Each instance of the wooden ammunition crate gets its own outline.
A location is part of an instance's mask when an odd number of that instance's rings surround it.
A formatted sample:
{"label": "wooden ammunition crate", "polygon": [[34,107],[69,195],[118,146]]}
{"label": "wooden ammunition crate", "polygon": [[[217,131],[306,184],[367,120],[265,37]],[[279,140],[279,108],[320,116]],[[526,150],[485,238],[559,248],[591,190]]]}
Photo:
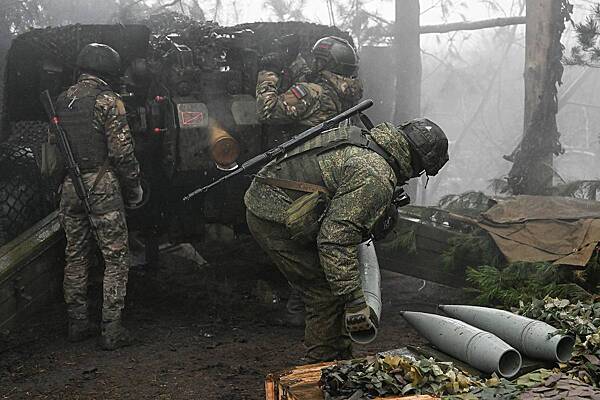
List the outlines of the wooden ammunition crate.
{"label": "wooden ammunition crate", "polygon": [[[265,383],[266,400],[324,400],[324,396],[318,384],[321,374],[321,369],[334,364],[333,362],[299,366],[280,373],[267,375]],[[436,398],[424,395],[418,396],[393,397],[377,398],[383,400],[435,400]]]}

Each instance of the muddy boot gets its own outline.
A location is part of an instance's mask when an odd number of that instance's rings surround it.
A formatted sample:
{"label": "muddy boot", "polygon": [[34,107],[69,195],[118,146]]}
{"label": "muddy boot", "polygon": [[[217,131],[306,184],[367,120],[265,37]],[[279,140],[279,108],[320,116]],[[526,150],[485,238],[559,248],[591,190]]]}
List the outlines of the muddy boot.
{"label": "muddy boot", "polygon": [[304,303],[298,291],[292,288],[286,306],[286,312],[284,320],[287,325],[294,327],[304,327],[305,323],[305,310]]}
{"label": "muddy boot", "polygon": [[102,323],[102,333],[100,342],[101,349],[110,351],[129,346],[133,343],[133,339],[127,329],[122,326],[120,319],[115,321],[105,322]]}
{"label": "muddy boot", "polygon": [[80,342],[89,338],[93,336],[93,330],[91,325],[88,319],[72,319],[70,318],[68,322],[68,340],[71,342]]}

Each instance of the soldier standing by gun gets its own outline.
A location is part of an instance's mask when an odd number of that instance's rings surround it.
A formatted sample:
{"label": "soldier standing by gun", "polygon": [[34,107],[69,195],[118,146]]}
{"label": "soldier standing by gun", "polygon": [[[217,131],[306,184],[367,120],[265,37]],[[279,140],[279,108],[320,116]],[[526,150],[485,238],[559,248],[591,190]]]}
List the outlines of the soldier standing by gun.
{"label": "soldier standing by gun", "polygon": [[[314,126],[338,114],[356,104],[362,96],[362,84],[356,76],[358,69],[358,57],[353,47],[344,39],[332,36],[321,38],[314,45],[311,52],[313,58],[312,71],[308,71],[304,66],[304,61],[299,55],[299,46],[298,37],[286,36],[278,41],[279,51],[267,54],[261,60],[256,89],[258,119],[267,125],[271,136],[275,136],[275,143],[279,143],[310,126]],[[286,321],[292,326],[302,326],[304,322],[304,306],[297,292],[292,290],[287,305]],[[298,80],[290,83],[289,76]]]}
{"label": "soldier standing by gun", "polygon": [[[101,339],[100,343],[103,349],[112,350],[130,344],[131,339],[128,332],[121,324],[121,315],[124,304],[129,267],[128,233],[125,217],[124,205],[135,206],[142,201],[143,193],[140,183],[139,166],[134,154],[134,145],[127,121],[124,103],[111,88],[109,83],[118,77],[121,69],[120,56],[115,50],[104,44],[93,43],[85,46],[78,55],[77,64],[80,74],[77,83],[59,95],[56,104],[56,115],[51,116],[53,124],[63,132],[50,131],[50,142],[56,134],[65,133],[77,168],[70,167],[61,187],[59,216],[66,235],[67,243],[65,253],[64,295],[67,306],[69,322],[68,334],[70,341],[81,341],[93,335],[88,307],[88,281],[90,262],[95,245],[101,250],[105,265],[103,284],[103,297]],[[74,171],[78,169],[82,174],[78,177]],[[125,204],[122,196],[121,189],[125,195]]]}

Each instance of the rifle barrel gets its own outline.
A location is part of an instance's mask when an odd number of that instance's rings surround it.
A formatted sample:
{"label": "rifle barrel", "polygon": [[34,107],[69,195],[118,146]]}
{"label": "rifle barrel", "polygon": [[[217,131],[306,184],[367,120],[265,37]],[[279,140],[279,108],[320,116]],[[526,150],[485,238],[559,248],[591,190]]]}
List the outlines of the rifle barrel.
{"label": "rifle barrel", "polygon": [[372,99],[367,99],[358,104],[320,124],[310,128],[279,145],[246,161],[235,170],[211,183],[195,190],[185,196],[182,201],[187,201],[199,194],[205,192],[248,169],[260,165],[265,164],[294,147],[302,144],[325,131],[333,128],[352,116],[358,114],[371,107],[374,103]]}

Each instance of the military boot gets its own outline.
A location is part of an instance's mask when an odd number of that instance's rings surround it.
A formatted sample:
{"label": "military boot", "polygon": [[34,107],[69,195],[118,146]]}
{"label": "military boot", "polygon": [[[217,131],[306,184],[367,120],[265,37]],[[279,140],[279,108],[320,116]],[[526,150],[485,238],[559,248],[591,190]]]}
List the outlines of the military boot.
{"label": "military boot", "polygon": [[292,288],[288,300],[286,304],[286,308],[285,321],[286,325],[294,327],[304,327],[305,321],[305,306],[300,294],[297,290]]}
{"label": "military boot", "polygon": [[103,350],[112,351],[133,344],[133,339],[127,329],[123,327],[120,320],[102,322],[102,333],[100,341],[100,345]]}
{"label": "military boot", "polygon": [[89,319],[77,319],[69,318],[68,325],[68,340],[71,342],[79,342],[88,339],[94,335],[92,324],[91,326]]}

